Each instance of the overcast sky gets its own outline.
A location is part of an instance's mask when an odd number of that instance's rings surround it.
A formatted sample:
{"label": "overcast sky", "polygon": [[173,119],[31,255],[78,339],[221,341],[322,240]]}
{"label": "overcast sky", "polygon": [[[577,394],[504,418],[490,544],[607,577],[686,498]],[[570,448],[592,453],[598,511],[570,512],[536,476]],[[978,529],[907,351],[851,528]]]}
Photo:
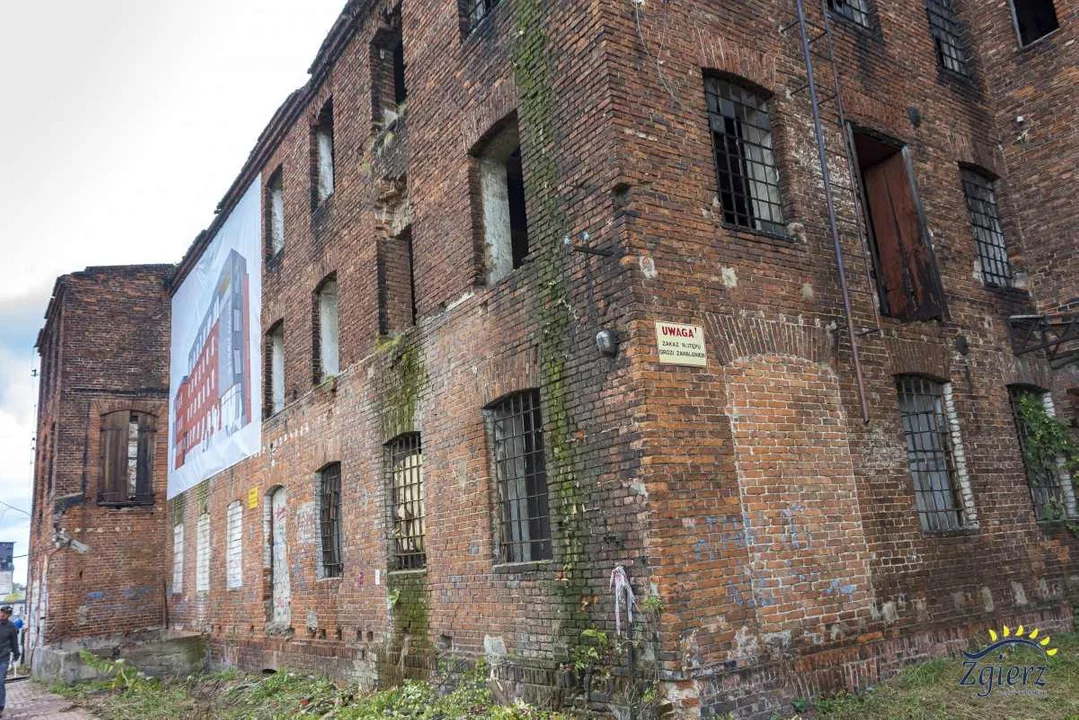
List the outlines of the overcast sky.
{"label": "overcast sky", "polygon": [[[37,365],[33,348],[55,277],[91,265],[176,262],[199,231],[205,227],[267,122],[289,93],[306,82],[306,71],[346,0],[53,0],[49,2],[0,1],[0,202],[0,483],[0,500],[30,511],[37,384],[30,371]],[[27,554],[29,517],[0,506],[0,541],[16,541],[16,556]],[[16,582],[25,582],[26,558],[16,560]]]}

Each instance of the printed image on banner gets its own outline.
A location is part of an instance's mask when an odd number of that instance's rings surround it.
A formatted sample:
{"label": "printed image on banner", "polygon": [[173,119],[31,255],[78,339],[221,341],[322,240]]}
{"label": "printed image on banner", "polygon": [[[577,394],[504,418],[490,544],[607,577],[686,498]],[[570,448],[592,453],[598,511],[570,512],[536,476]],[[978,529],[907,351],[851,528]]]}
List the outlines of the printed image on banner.
{"label": "printed image on banner", "polygon": [[261,184],[257,178],[235,206],[173,296],[172,315],[170,383],[168,493],[169,499],[215,474],[258,452],[261,444],[261,424],[258,410],[262,384],[260,353],[261,305]]}

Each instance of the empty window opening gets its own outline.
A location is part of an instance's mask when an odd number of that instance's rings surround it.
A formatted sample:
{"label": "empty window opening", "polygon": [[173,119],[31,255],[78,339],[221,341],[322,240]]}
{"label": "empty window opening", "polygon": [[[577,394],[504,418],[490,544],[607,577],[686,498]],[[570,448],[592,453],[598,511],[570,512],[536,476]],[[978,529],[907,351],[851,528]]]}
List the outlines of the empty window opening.
{"label": "empty window opening", "polygon": [[868,0],[827,0],[829,9],[836,15],[866,28],[870,28],[869,9]]}
{"label": "empty window opening", "polygon": [[415,325],[417,315],[416,306],[412,232],[410,225],[395,237],[384,238],[380,240],[379,266],[380,334],[391,334]]}
{"label": "empty window opening", "polygon": [[320,285],[315,295],[315,331],[314,335],[315,349],[315,382],[320,383],[339,374],[339,327],[338,323],[339,307],[338,284],[332,275]]}
{"label": "empty window opening", "polygon": [[927,0],[926,4],[931,36],[934,41],[938,63],[940,67],[962,75],[967,75],[966,63],[967,59],[965,45],[962,39],[962,31],[955,10],[953,0]]}
{"label": "empty window opening", "polygon": [[785,233],[779,189],[779,180],[773,150],[768,97],[718,77],[705,77],[705,84],[720,203],[725,224],[776,233]]}
{"label": "empty window opening", "polygon": [[425,545],[425,492],[423,478],[423,458],[420,434],[410,433],[396,438],[385,446],[385,469],[390,501],[390,510],[392,519],[391,568],[399,570],[423,568],[426,562]]}
{"label": "empty window opening", "polygon": [[174,525],[173,550],[172,594],[182,594],[183,586],[184,554],[184,527],[183,523]]}
{"label": "empty window opening", "polygon": [[1003,233],[999,218],[995,190],[996,182],[984,173],[965,167],[961,172],[965,196],[975,240],[975,244],[983,281],[988,287],[1013,287],[1013,276],[1009,261]]}
{"label": "empty window opening", "polygon": [[497,484],[500,533],[499,559],[506,563],[534,561],[552,559],[552,550],[543,431],[538,390],[529,390],[511,395],[489,407],[487,415],[494,455],[493,459]]}
{"label": "empty window opening", "polygon": [[234,501],[226,508],[226,572],[227,588],[232,589],[240,588],[242,584],[242,525],[243,509],[240,501]]}
{"label": "empty window opening", "polygon": [[210,545],[210,519],[208,514],[204,512],[199,517],[197,522],[196,569],[196,592],[205,593],[209,591],[209,567]]}
{"label": "empty window opening", "polygon": [[315,160],[314,206],[318,208],[334,191],[334,128],[333,103],[332,99],[326,102],[319,114],[314,132]]}
{"label": "empty window opening", "polygon": [[269,215],[268,224],[269,238],[268,247],[272,257],[285,248],[285,211],[283,189],[282,171],[279,167],[270,178],[268,186],[268,197]]}
{"label": "empty window opening", "polygon": [[152,485],[154,442],[154,417],[148,414],[120,411],[101,416],[101,474],[97,502],[104,504],[151,504],[153,500]]}
{"label": "empty window opening", "polygon": [[1051,452],[1047,452],[1030,440],[1036,429],[1028,422],[1028,417],[1022,409],[1027,403],[1051,416],[1056,415],[1050,394],[1039,388],[1027,386],[1010,386],[1009,395],[1028,483],[1036,516],[1039,521],[1061,520],[1076,515],[1076,498],[1072,479],[1065,468],[1063,457]]}
{"label": "empty window opening", "polygon": [[500,0],[464,0],[462,9],[466,24],[469,29],[474,28],[493,8],[499,4]]}
{"label": "empty window opening", "polygon": [[407,98],[406,73],[404,47],[402,38],[400,10],[398,9],[383,19],[383,27],[376,33],[372,43],[370,63],[371,67],[373,116],[375,122],[384,126],[392,124],[403,111]]}
{"label": "empty window opening", "polygon": [[271,416],[282,410],[285,404],[285,352],[283,322],[279,321],[270,330],[267,334],[267,366],[268,374],[266,385],[268,395],[266,405],[266,417]]}
{"label": "empty window opening", "polygon": [[962,475],[959,461],[962,457],[957,434],[957,425],[949,415],[955,412],[945,398],[950,389],[947,385],[921,376],[901,376],[896,380],[902,428],[906,440],[909,468],[914,484],[916,506],[922,529],[928,531],[954,530],[969,525],[970,509],[961,492]]}
{"label": "empty window opening", "polygon": [[881,141],[865,134],[855,132],[854,139],[865,202],[868,212],[867,223],[882,311],[885,315],[904,320],[925,320],[941,318],[945,313],[945,303],[914,187],[913,175],[906,148]]}
{"label": "empty window opening", "polygon": [[328,465],[319,473],[320,487],[321,571],[321,577],[326,578],[341,577],[343,566],[341,552],[341,468],[340,463],[333,463]]}
{"label": "empty window opening", "polygon": [[486,274],[488,284],[493,284],[521,266],[530,251],[527,222],[526,195],[517,122],[515,116],[487,141],[479,156],[480,186],[484,225]]}
{"label": "empty window opening", "polygon": [[1059,24],[1053,0],[1012,0],[1014,18],[1022,47],[1028,45],[1059,28]]}

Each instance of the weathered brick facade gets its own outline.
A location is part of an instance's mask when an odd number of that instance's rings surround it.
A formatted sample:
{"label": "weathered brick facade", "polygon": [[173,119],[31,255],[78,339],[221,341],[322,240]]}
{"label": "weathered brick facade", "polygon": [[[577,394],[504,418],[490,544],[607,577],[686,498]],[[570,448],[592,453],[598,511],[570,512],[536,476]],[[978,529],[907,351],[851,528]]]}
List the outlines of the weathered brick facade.
{"label": "weathered brick facade", "polygon": [[173,265],[93,267],[57,279],[37,346],[41,356],[36,459],[30,549],[27,646],[30,650],[59,641],[124,634],[164,626],[167,513],[165,462],[155,462],[148,486],[150,495],[134,503],[101,495],[104,424],[113,413],[144,414],[153,418],[153,454],[165,458],[168,396],[168,336],[170,305],[165,283]]}
{"label": "weathered brick facade", "polygon": [[[1077,149],[1067,108],[1074,107],[1077,4],[1057,0],[1058,32],[1018,51],[1007,4],[954,0],[971,77],[939,70],[924,3],[869,1],[868,28],[835,17],[836,54],[848,119],[867,134],[905,144],[947,311],[941,320],[906,322],[879,316],[878,292],[849,194],[837,207],[869,412],[864,424],[826,213],[803,64],[790,1],[653,3],[519,0],[499,3],[472,30],[454,1],[350,2],[316,58],[309,84],[291,96],[267,128],[222,207],[227,210],[254,177],[283,179],[285,242],[264,269],[262,331],[284,327],[285,407],[264,421],[262,451],[171,501],[172,523],[184,525],[182,584],[169,586],[169,625],[210,632],[216,661],[251,668],[301,667],[373,681],[429,672],[437,658],[487,656],[510,693],[561,702],[573,680],[570,660],[593,626],[615,635],[611,570],[624,565],[639,600],[658,595],[663,611],[635,615],[632,662],[619,659],[621,681],[592,685],[593,699],[631,705],[630,665],[643,685],[655,677],[677,716],[768,715],[792,697],[870,684],[909,661],[957,649],[988,624],[1021,622],[1053,630],[1069,626],[1079,589],[1078,542],[1061,525],[1036,522],[1009,401],[1009,384],[1050,389],[1063,413],[1077,377],[1032,355],[1015,357],[1006,318],[1049,310],[1076,294],[1076,223],[1066,204]],[[767,94],[785,231],[766,233],[729,225],[720,196],[703,77],[713,73]],[[493,441],[485,406],[527,388],[540,390],[554,560],[501,564]],[[920,526],[897,393],[897,375],[929,377],[942,384],[963,527],[941,532]],[[484,202],[487,152],[515,121],[520,140],[531,254],[506,278],[490,283]],[[388,573],[393,523],[384,445],[405,432],[422,436],[427,567]],[[960,169],[971,165],[996,178],[1001,222],[1018,288],[993,289],[982,279]],[[341,463],[343,575],[323,577],[319,472]],[[703,326],[709,359],[704,369],[658,363],[656,320]],[[339,292],[340,375],[319,382],[317,290],[331,276]],[[396,7],[400,13],[408,100],[392,123],[384,113]],[[242,584],[226,587],[226,506],[242,501]],[[318,133],[332,99],[334,192],[320,203]],[[275,597],[271,525],[285,528],[288,589]],[[197,523],[209,517],[209,588],[196,589]],[[601,329],[615,330],[622,344],[614,358],[600,353],[594,339]],[[180,283],[214,229],[191,248],[172,283]],[[280,519],[271,510],[271,494],[286,489]],[[287,606],[288,623],[275,622],[275,605]],[[830,129],[829,148],[842,148],[838,130]],[[835,181],[854,185],[838,163]]]}

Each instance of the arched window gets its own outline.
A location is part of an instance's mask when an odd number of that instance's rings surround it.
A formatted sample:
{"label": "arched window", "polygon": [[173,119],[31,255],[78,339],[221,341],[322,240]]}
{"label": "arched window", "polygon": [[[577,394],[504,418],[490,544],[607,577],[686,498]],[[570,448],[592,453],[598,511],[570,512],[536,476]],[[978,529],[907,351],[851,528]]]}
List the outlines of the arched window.
{"label": "arched window", "polygon": [[127,411],[119,411],[103,415],[101,421],[101,470],[98,494],[98,503],[113,505],[153,504],[153,465],[155,426],[155,416],[146,413]]}

